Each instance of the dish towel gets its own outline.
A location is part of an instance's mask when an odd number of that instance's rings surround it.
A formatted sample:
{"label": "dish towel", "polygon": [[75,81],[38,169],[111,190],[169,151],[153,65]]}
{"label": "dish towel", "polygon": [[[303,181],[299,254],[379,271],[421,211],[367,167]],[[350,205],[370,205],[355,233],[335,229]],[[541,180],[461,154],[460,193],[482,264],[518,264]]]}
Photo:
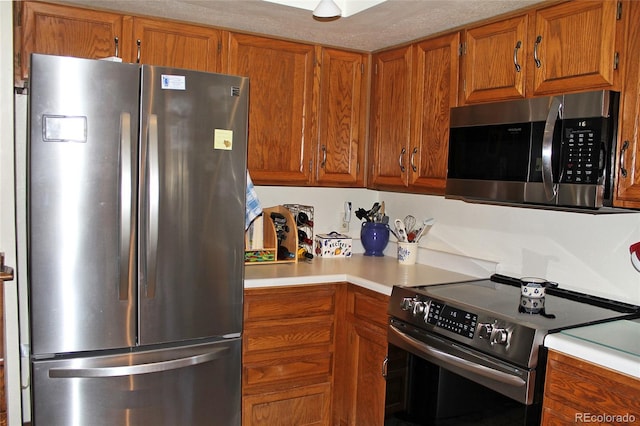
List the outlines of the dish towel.
{"label": "dish towel", "polygon": [[262,209],[256,192],[248,171],[247,172],[246,195],[245,227],[245,232],[256,218],[262,214]]}

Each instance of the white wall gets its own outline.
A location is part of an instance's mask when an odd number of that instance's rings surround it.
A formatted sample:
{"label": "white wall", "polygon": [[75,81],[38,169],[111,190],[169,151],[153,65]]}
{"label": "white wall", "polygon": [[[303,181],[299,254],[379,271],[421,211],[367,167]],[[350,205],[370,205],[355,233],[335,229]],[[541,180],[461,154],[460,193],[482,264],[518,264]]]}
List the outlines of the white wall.
{"label": "white wall", "polygon": [[[597,215],[473,204],[431,196],[353,189],[294,188],[258,186],[257,191],[263,206],[291,203],[314,205],[316,220],[315,233],[322,233],[339,229],[339,216],[345,201],[352,201],[354,210],[360,207],[367,209],[376,201],[384,201],[391,219],[411,214],[420,219],[434,217],[436,223],[425,238],[419,244],[428,249],[497,262],[496,272],[512,276],[539,276],[559,283],[562,287],[640,305],[640,273],[634,269],[630,261],[629,246],[640,240],[640,212],[606,215]],[[354,239],[354,245],[359,246],[359,220],[353,216],[348,234]]]}
{"label": "white wall", "polygon": [[[7,265],[14,267],[17,272],[16,233],[14,182],[14,156],[13,143],[14,139],[13,74],[12,2],[0,1],[0,250],[5,252],[6,256],[5,260]],[[21,417],[18,339],[18,310],[17,277],[13,282],[6,283],[4,288],[5,342],[5,382],[7,395],[8,425],[22,425]]]}

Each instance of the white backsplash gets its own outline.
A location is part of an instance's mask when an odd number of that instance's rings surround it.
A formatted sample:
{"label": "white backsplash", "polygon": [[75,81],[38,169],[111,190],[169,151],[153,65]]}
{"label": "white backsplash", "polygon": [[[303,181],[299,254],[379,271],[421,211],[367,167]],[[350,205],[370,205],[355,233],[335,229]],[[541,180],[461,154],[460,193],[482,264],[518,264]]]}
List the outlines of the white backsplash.
{"label": "white backsplash", "polygon": [[[351,201],[354,213],[360,207],[369,210],[375,201],[385,201],[387,213],[392,220],[412,213],[419,220],[432,217],[436,219],[434,226],[420,242],[421,247],[428,249],[421,252],[418,262],[432,264],[424,257],[430,250],[484,260],[497,263],[496,272],[513,276],[536,276],[558,282],[561,287],[640,305],[640,273],[634,269],[630,260],[629,246],[640,240],[640,213],[597,215],[466,203],[441,197],[357,189],[259,186],[257,191],[263,206],[293,203],[312,205],[315,211],[315,233],[325,233],[335,230],[350,235],[354,240],[354,253],[364,252],[359,241],[360,222],[353,213],[349,232],[340,229],[340,219],[345,201]],[[384,253],[393,256],[395,248],[391,243]]]}

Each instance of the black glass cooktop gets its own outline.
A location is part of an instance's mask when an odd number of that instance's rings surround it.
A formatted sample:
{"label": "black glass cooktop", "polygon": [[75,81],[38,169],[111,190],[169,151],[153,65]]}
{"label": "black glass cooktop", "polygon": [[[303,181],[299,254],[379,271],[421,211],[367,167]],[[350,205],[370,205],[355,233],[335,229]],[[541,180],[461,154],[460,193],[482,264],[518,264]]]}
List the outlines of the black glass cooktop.
{"label": "black glass cooktop", "polygon": [[500,275],[495,275],[488,279],[413,288],[421,294],[458,307],[464,309],[468,309],[473,312],[481,309],[487,313],[526,325],[530,327],[552,331],[585,324],[589,324],[619,318],[632,318],[640,315],[640,307],[625,303],[601,298],[558,288],[546,288],[546,296],[541,300],[545,308],[535,313],[524,312],[521,308],[521,298],[520,283],[518,279]]}

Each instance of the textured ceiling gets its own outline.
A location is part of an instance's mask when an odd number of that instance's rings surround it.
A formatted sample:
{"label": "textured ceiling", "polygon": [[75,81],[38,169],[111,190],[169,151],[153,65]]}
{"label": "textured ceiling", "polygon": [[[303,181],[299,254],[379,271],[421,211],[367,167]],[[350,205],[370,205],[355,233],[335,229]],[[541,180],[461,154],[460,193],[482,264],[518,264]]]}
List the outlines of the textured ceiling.
{"label": "textured ceiling", "polygon": [[308,10],[258,0],[65,0],[56,2],[101,9],[114,10],[139,15],[162,17],[242,31],[365,51],[373,51],[414,40],[452,28],[542,2],[538,0],[390,0],[348,17],[326,22],[315,21]]}

